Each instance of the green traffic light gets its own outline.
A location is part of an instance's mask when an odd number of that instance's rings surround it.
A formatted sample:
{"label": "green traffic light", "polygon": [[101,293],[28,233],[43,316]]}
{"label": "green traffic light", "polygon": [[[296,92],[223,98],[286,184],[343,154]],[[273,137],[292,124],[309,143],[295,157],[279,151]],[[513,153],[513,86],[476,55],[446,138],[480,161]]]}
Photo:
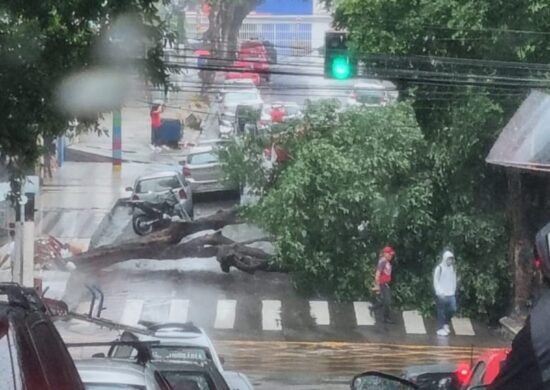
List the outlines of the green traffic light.
{"label": "green traffic light", "polygon": [[343,56],[333,58],[331,66],[332,76],[337,79],[348,79],[351,75],[352,71],[350,63],[348,57]]}

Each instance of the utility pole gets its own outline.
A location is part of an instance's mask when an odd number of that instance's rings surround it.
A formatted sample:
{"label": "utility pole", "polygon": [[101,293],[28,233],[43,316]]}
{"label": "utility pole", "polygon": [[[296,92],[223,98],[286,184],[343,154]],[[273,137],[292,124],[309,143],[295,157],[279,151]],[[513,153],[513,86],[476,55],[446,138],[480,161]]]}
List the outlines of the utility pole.
{"label": "utility pole", "polygon": [[18,204],[19,208],[18,217],[15,226],[15,246],[12,270],[12,281],[26,287],[33,287],[34,283],[34,223],[32,215],[25,217],[25,206],[28,201],[27,196],[21,195]]}
{"label": "utility pole", "polygon": [[122,144],[121,135],[121,110],[122,109],[118,108],[113,111],[112,116],[112,159],[113,171],[120,171],[122,163],[122,152],[121,148]]}

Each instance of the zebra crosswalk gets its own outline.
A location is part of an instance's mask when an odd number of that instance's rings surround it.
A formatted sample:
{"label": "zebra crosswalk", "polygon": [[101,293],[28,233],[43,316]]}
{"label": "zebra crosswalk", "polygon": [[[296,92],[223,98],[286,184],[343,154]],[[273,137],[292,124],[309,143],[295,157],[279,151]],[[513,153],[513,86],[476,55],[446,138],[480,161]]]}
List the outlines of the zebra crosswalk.
{"label": "zebra crosswalk", "polygon": [[100,209],[46,209],[39,212],[35,215],[36,231],[37,236],[45,236],[50,235],[60,239],[87,239],[91,238],[96,229],[108,212],[108,210]]}
{"label": "zebra crosswalk", "polygon": [[[181,322],[192,321],[201,327],[223,331],[239,331],[240,324],[249,320],[245,317],[239,321],[239,316],[246,316],[246,309],[239,306],[246,304],[236,299],[219,298],[214,307],[188,299],[176,297],[170,298],[140,299],[134,298],[118,299],[114,309],[109,303],[109,298],[105,301],[110,310],[105,310],[103,317],[118,322],[131,326],[138,326],[140,321],[171,322]],[[337,326],[337,317],[331,314],[331,308],[340,303],[321,300],[312,300],[307,302],[309,307],[308,311],[298,313],[294,310],[285,311],[285,302],[275,299],[266,299],[258,301],[259,309],[247,308],[253,312],[259,312],[261,318],[256,321],[260,331],[275,334],[295,325],[297,321],[288,316],[307,316],[313,326],[322,329],[329,329]],[[395,326],[401,326],[407,335],[424,335],[435,334],[435,328],[426,324],[433,324],[433,319],[423,317],[420,312],[412,310],[400,313],[400,318]],[[371,302],[357,301],[348,306],[354,313],[348,318],[354,318],[356,323],[351,325],[359,330],[365,330],[378,326],[375,319],[370,310]],[[468,318],[452,318],[452,334],[459,336],[477,336],[472,321]],[[77,312],[87,314],[89,307],[89,302],[82,302],[78,307]],[[212,314],[203,314],[210,309]],[[247,330],[251,327],[248,323]]]}

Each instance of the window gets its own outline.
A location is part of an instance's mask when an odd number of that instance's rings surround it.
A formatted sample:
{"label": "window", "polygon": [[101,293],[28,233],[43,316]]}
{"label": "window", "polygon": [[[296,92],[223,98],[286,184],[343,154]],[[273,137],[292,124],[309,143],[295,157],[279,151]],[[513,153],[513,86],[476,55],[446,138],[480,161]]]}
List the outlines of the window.
{"label": "window", "polygon": [[483,379],[485,374],[486,366],[485,362],[481,361],[476,365],[472,374],[470,386],[480,385],[483,384]]}
{"label": "window", "polygon": [[209,382],[210,382],[207,378],[203,373],[192,372],[172,371],[163,371],[162,374],[166,379],[174,390],[209,390],[213,389]]}
{"label": "window", "polygon": [[239,103],[245,101],[254,101],[259,100],[258,95],[254,92],[228,92],[225,96],[225,101],[228,103]]}
{"label": "window", "polygon": [[143,180],[137,183],[136,189],[136,193],[161,192],[166,191],[170,189],[174,189],[178,188],[182,186],[179,180],[176,175],[169,177],[162,177]]}
{"label": "window", "polygon": [[219,162],[218,157],[216,153],[212,152],[207,152],[203,153],[200,153],[188,156],[188,163],[191,165],[196,165],[213,164]]}

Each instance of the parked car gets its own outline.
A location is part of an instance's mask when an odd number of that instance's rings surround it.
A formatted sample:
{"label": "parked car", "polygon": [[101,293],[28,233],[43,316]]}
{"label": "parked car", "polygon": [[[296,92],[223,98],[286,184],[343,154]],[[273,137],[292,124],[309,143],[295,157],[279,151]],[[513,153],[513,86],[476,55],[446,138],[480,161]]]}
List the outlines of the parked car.
{"label": "parked car", "polygon": [[380,80],[372,80],[365,82],[355,83],[350,91],[347,103],[350,106],[364,106],[369,107],[384,106],[392,102],[386,86]]}
{"label": "parked car", "polygon": [[170,390],[172,389],[165,378],[153,367],[148,364],[139,364],[133,359],[126,360],[107,357],[96,357],[89,359],[76,360],[76,364],[78,371],[88,390],[124,389],[133,390]]}
{"label": "parked car", "polygon": [[132,339],[159,343],[151,346],[152,360],[163,373],[169,382],[172,375],[177,378],[186,374],[177,375],[163,372],[171,370],[168,365],[164,366],[160,364],[164,362],[173,364],[178,363],[195,363],[201,366],[202,375],[210,375],[215,376],[219,373],[232,390],[253,390],[252,386],[245,374],[224,370],[223,365],[224,359],[219,356],[211,340],[205,332],[191,323],[177,324],[159,324],[147,322],[141,322],[149,331],[153,331],[154,335],[135,335],[129,332],[123,332],[121,339]]}
{"label": "parked car", "polygon": [[13,283],[0,283],[0,371],[2,375],[2,383],[0,387],[7,390],[31,389],[52,390],[85,390],[84,386],[73,361],[62,339],[54,325],[51,321],[48,309],[44,304],[34,289],[22,287]]}
{"label": "parked car", "polygon": [[166,380],[170,385],[172,389],[209,389],[223,390],[244,389],[248,388],[229,386],[225,379],[212,363],[205,361],[179,361],[168,358],[160,360],[155,359],[152,363],[158,371]]}
{"label": "parked car", "polygon": [[271,80],[270,79],[270,67],[268,58],[266,53],[261,52],[257,52],[243,53],[239,52],[238,59],[234,64],[235,67],[240,68],[251,69],[262,78],[267,81]]}
{"label": "parked car", "polygon": [[260,109],[264,103],[259,91],[255,88],[236,89],[232,88],[222,90],[218,95],[217,99],[219,106],[219,111],[222,121],[225,117],[234,118],[236,109],[238,105],[246,105]]}
{"label": "parked car", "polygon": [[270,64],[277,64],[277,52],[275,48],[274,44],[266,40],[251,39],[241,42],[239,50],[239,54],[244,55],[255,53],[262,53],[267,57]]}
{"label": "parked car", "polygon": [[192,187],[188,181],[178,171],[163,171],[157,173],[141,176],[136,179],[133,187],[127,187],[126,191],[131,192],[131,199],[153,202],[165,195],[171,190],[175,191],[181,206],[192,219],[194,212],[192,192]]}
{"label": "parked car", "polygon": [[250,81],[255,86],[259,86],[261,83],[261,78],[259,73],[255,68],[254,64],[248,61],[244,61],[238,60],[233,63],[232,67],[240,70],[238,71],[229,71],[225,73],[225,77],[226,81],[235,80],[243,80]]}
{"label": "parked car", "polygon": [[213,146],[200,146],[192,149],[186,159],[180,162],[182,166],[182,173],[186,179],[191,185],[193,193],[202,193],[220,191],[234,191],[238,190],[238,186],[232,185],[224,180],[222,168],[216,148]]}
{"label": "parked car", "polygon": [[438,364],[410,366],[405,368],[402,372],[401,377],[417,385],[419,389],[425,390],[438,389],[440,388],[440,384],[445,383],[444,390],[458,390],[461,384],[456,364],[448,363],[440,363]]}
{"label": "parked car", "polygon": [[508,348],[495,349],[487,351],[480,355],[474,363],[469,371],[468,375],[465,379],[463,384],[460,390],[467,390],[474,386],[485,385],[491,384],[499,373],[503,363],[506,359],[510,351],[509,347]]}

